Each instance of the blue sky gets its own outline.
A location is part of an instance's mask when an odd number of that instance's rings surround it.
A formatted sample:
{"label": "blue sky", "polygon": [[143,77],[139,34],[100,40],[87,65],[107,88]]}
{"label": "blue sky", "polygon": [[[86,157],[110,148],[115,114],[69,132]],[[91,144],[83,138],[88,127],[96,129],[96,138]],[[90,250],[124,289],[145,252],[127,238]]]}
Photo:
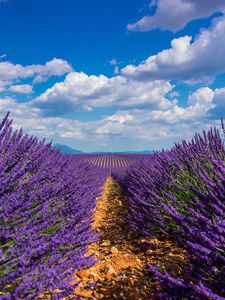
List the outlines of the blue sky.
{"label": "blue sky", "polygon": [[225,2],[221,0],[136,0],[130,1],[74,0],[0,0],[0,112],[1,118],[9,109],[14,120],[15,127],[24,127],[25,131],[58,143],[62,143],[84,151],[114,151],[170,148],[175,142],[191,138],[195,132],[199,132],[212,126],[219,126],[219,118],[224,115],[225,102]]}

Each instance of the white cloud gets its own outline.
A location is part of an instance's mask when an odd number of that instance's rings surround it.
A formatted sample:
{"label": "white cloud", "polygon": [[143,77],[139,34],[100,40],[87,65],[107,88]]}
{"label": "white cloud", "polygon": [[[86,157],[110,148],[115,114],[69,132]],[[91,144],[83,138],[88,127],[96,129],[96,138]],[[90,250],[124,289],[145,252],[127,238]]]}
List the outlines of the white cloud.
{"label": "white cloud", "polygon": [[216,119],[217,118],[218,120],[221,116],[225,117],[225,88],[216,88],[214,91],[214,100],[213,98],[214,107],[211,109],[210,109],[208,113],[209,117]]}
{"label": "white cloud", "polygon": [[[110,78],[103,75],[96,76],[83,73],[72,72],[67,75],[63,81],[55,84],[41,95],[31,102],[19,103],[11,97],[0,98],[0,114],[1,118],[9,109],[15,121],[16,128],[23,127],[28,133],[51,139],[57,138],[88,143],[95,140],[95,145],[102,144],[107,144],[111,141],[124,141],[129,144],[129,141],[135,145],[140,141],[146,144],[154,143],[162,146],[166,143],[192,137],[193,133],[217,124],[215,120],[225,108],[225,88],[213,90],[207,87],[198,89],[188,97],[188,103],[186,107],[181,107],[176,99],[168,100],[172,97],[180,96],[174,90],[174,85],[164,80],[149,80],[139,81],[121,75]],[[75,112],[81,109],[91,110],[98,107],[107,107],[117,109],[116,113],[102,117],[97,120],[85,121],[74,120],[65,118],[66,114]],[[32,85],[26,84],[14,84],[10,81],[1,80],[0,85],[0,91],[27,93],[32,91]],[[173,56],[176,63],[180,59],[175,56]],[[173,47],[181,47],[175,43]]]}
{"label": "white cloud", "polygon": [[23,127],[26,133],[39,136],[40,138],[46,137],[50,139],[54,137],[59,137],[63,138],[67,137],[71,137],[79,139],[83,139],[83,135],[82,130],[86,129],[85,128],[85,123],[80,122],[75,120],[71,120],[57,117],[51,118],[53,117],[44,118],[42,117],[40,109],[32,107],[27,103],[18,103],[14,98],[10,97],[6,97],[4,98],[0,98],[0,114],[1,120],[9,110],[10,112],[10,117],[13,118],[13,127],[17,129]]}
{"label": "white cloud", "polygon": [[117,75],[121,72],[120,71],[119,65],[123,63],[124,62],[117,60],[119,59],[114,58],[109,61],[109,65],[114,66],[114,74]]}
{"label": "white cloud", "polygon": [[54,59],[48,62],[44,65],[37,64],[35,65],[22,66],[21,64],[12,64],[14,63],[8,61],[4,61],[0,62],[0,80],[3,81],[13,81],[28,78],[32,78],[34,82],[35,83],[45,81],[49,79],[50,77],[55,76],[60,76],[72,71],[72,68],[68,62],[64,60],[55,58]]}
{"label": "white cloud", "polygon": [[124,115],[114,115],[107,117],[106,116],[106,120],[114,122],[118,122],[118,123],[122,124],[128,121],[131,121],[135,118],[131,115],[127,114],[122,114]]}
{"label": "white cloud", "polygon": [[200,111],[197,106],[193,108],[191,106],[187,109],[178,106],[174,106],[173,108],[163,111],[157,110],[153,111],[143,110],[130,110],[129,112],[130,120],[121,123],[119,119],[123,119],[124,113],[120,110],[116,114],[92,124],[92,130],[95,130],[95,134],[98,139],[101,137],[106,139],[109,138],[113,139],[118,138],[128,141],[133,140],[137,142],[142,140],[149,144],[154,141],[157,141],[165,145],[169,140],[170,143],[187,138],[191,138],[195,132],[211,126],[215,124],[214,121],[208,122],[205,118],[205,112],[199,113]]}
{"label": "white cloud", "polygon": [[67,75],[64,81],[56,84],[34,100],[32,104],[33,105],[40,108],[48,115],[65,114],[69,112],[76,111],[80,109],[89,110],[96,107],[113,107],[125,109],[138,107],[139,108],[144,107],[165,109],[173,105],[172,102],[165,98],[165,95],[173,89],[173,87],[169,82],[161,80],[142,82],[131,80],[121,76],[117,76],[110,78],[103,75],[95,76],[93,75],[89,76],[84,73],[72,72]]}
{"label": "white cloud", "polygon": [[[210,119],[208,114],[216,105],[217,100],[219,93],[225,100],[225,89],[215,89],[214,91],[209,88],[200,88],[188,97],[188,106],[182,107],[176,104],[164,110],[156,109],[151,110],[145,109],[135,109],[127,110],[125,115],[123,111],[119,111],[115,114],[100,121],[96,130],[96,133],[103,136],[119,136],[124,139],[143,140],[151,142],[157,141],[161,143],[162,145],[170,141],[171,145],[176,141],[180,141],[183,139],[190,139],[196,131],[199,132],[204,129],[207,129],[215,125],[219,125],[218,119]],[[225,107],[225,101],[223,101],[224,105]]]}
{"label": "white cloud", "polygon": [[120,67],[116,66],[114,68],[114,74],[117,75],[120,73],[119,68]]}
{"label": "white cloud", "polygon": [[34,81],[34,83],[45,81],[49,79],[50,77],[55,76],[61,76],[73,70],[72,69],[71,65],[66,61],[61,59],[54,58],[54,59],[48,62],[44,65],[37,65],[33,68],[35,76]]}
{"label": "white cloud", "polygon": [[5,98],[0,98],[0,110],[1,116],[6,114],[7,111],[10,111],[12,115],[16,117],[15,119],[15,123],[16,122],[21,119],[25,120],[28,119],[28,115],[31,118],[35,118],[40,111],[39,109],[31,107],[26,103],[18,103],[14,98],[10,97],[3,97]]}
{"label": "white cloud", "polygon": [[[109,117],[108,117],[103,120],[102,120],[96,124],[97,126],[95,129],[95,134],[101,136],[121,136],[128,137],[130,136],[126,134],[128,133],[130,127],[128,123],[124,120],[124,116],[122,115],[113,115]],[[131,117],[131,121],[132,120],[135,118],[133,116],[129,116]]]}
{"label": "white cloud", "polygon": [[17,103],[15,99],[8,97],[0,99],[0,114],[2,118],[9,109],[14,119],[16,128],[23,127],[27,133],[37,135],[40,137],[68,139],[75,141],[83,141],[85,142],[96,141],[100,144],[107,144],[111,141],[126,141],[126,143],[142,141],[147,145],[160,145],[171,144],[184,138],[191,138],[196,131],[200,131],[214,125],[218,125],[218,121],[209,118],[210,114],[215,114],[214,109],[218,106],[220,110],[225,107],[225,88],[217,89],[213,90],[209,88],[200,88],[188,97],[188,107],[181,107],[176,103],[164,108],[158,106],[144,109],[132,108],[126,108],[126,110],[120,110],[113,114],[93,121],[81,121],[68,119],[61,117],[42,117],[42,110],[27,103]]}
{"label": "white cloud", "polygon": [[122,75],[140,80],[146,80],[165,79],[169,80],[175,79],[192,82],[197,81],[206,81],[214,78],[215,75],[225,72],[225,42],[224,38],[225,34],[225,16],[214,19],[212,26],[208,29],[202,30],[195,40],[191,44],[192,37],[186,36],[175,39],[172,40],[170,49],[164,50],[155,55],[151,56],[147,59],[137,66],[129,65],[122,69]]}
{"label": "white cloud", "polygon": [[0,93],[6,90],[6,86],[10,83],[9,82],[1,81],[0,79]]}
{"label": "white cloud", "polygon": [[114,58],[110,60],[109,63],[111,65],[117,65],[119,63],[117,59],[115,58]]}
{"label": "white cloud", "polygon": [[199,89],[189,96],[188,100],[188,104],[193,106],[194,105],[199,104],[203,105],[207,105],[212,103],[214,97],[214,93],[210,88],[206,87]]}
{"label": "white cloud", "polygon": [[22,94],[27,94],[32,93],[33,89],[33,86],[28,84],[22,84],[20,85],[13,85],[8,88],[8,91],[14,92]]}
{"label": "white cloud", "polygon": [[110,65],[115,66],[120,64],[123,63],[123,62],[115,58],[112,58],[109,62]]}
{"label": "white cloud", "polygon": [[181,94],[177,91],[172,91],[167,95],[171,98],[179,97],[180,95]]}
{"label": "white cloud", "polygon": [[225,4],[224,0],[158,0],[153,2],[151,6],[157,5],[156,11],[154,15],[150,16],[145,16],[135,23],[127,25],[128,30],[139,31],[147,31],[159,28],[163,30],[170,30],[175,32],[185,27],[186,24],[192,20],[196,19],[205,18],[210,16],[216,12],[224,12],[225,8]]}

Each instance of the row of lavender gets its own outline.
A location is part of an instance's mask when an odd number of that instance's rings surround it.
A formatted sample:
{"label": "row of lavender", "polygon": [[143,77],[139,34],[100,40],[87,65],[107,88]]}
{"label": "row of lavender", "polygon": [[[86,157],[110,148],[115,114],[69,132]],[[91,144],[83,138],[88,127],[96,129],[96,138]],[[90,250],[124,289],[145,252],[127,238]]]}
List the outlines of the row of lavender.
{"label": "row of lavender", "polygon": [[105,168],[109,170],[112,169],[125,168],[130,165],[135,161],[138,159],[139,160],[145,157],[147,155],[145,154],[141,155],[137,154],[115,154],[109,153],[111,154],[78,154],[77,153],[76,158],[97,166],[101,168]]}
{"label": "row of lavender", "polygon": [[90,225],[92,212],[95,206],[95,199],[100,194],[102,185],[107,175],[103,170],[97,172],[96,167],[76,159],[76,157],[62,154],[44,141],[40,142],[37,138],[24,134],[22,130],[12,131],[11,122],[7,115],[0,127],[0,299],[36,299],[40,293],[53,293],[57,288],[62,292],[54,293],[53,299],[58,299],[73,292],[76,282],[72,285],[72,276],[75,271],[89,266],[94,263],[93,258],[84,256],[88,246],[97,238]]}
{"label": "row of lavender", "polygon": [[150,156],[143,161],[137,161],[126,170],[115,173],[123,188],[129,205],[128,221],[132,229],[146,235],[153,234],[164,235],[177,241],[178,245],[187,250],[189,265],[186,271],[186,278],[175,278],[166,272],[162,273],[154,267],[150,266],[151,270],[161,283],[162,290],[161,295],[162,299],[211,299],[218,300],[225,299],[225,148],[217,130],[212,128],[208,133],[196,134],[191,142],[182,142],[169,151],[163,151]]}

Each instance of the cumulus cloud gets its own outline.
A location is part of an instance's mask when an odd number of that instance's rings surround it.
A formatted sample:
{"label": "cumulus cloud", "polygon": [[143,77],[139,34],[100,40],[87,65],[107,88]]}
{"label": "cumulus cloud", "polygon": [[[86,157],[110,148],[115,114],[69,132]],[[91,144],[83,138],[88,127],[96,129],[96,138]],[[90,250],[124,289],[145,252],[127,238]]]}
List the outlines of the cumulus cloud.
{"label": "cumulus cloud", "polygon": [[[148,108],[142,108],[132,107],[117,111],[116,113],[103,117],[97,120],[85,121],[73,120],[58,116],[47,116],[43,118],[41,109],[27,103],[17,103],[15,99],[8,97],[0,99],[0,114],[2,118],[7,111],[10,110],[15,121],[16,128],[23,127],[27,133],[37,135],[40,137],[70,139],[74,141],[82,141],[86,142],[95,141],[102,144],[107,144],[111,141],[119,141],[126,140],[128,143],[134,141],[136,146],[137,141],[143,141],[145,144],[158,145],[159,148],[166,144],[172,146],[173,141],[178,141],[184,138],[191,138],[196,131],[200,131],[214,125],[219,125],[219,121],[217,121],[220,116],[221,110],[225,108],[225,88],[222,88],[213,90],[209,88],[201,88],[192,93],[188,98],[188,104],[185,108],[180,106],[175,102],[165,108],[159,106]],[[209,118],[214,112],[214,119]],[[217,116],[216,111],[212,112],[217,108]]]}
{"label": "cumulus cloud", "polygon": [[[125,78],[122,76],[108,78],[102,75],[98,76],[89,76],[83,73],[78,73],[74,72],[67,75],[64,81],[56,84],[32,102],[32,106],[40,109],[41,113],[45,112],[48,119],[55,115],[65,114],[79,109],[99,107],[114,107],[118,109],[115,114],[101,118],[97,120],[83,122],[77,121],[72,125],[68,123],[64,133],[60,135],[67,138],[77,138],[79,136],[86,140],[90,139],[97,140],[102,143],[108,143],[111,138],[116,140],[123,139],[131,141],[134,140],[154,142],[161,142],[160,146],[171,141],[178,141],[184,138],[191,138],[196,131],[207,129],[211,126],[218,125],[218,108],[214,114],[214,118],[209,118],[218,105],[220,110],[223,105],[225,107],[223,100],[225,95],[225,89],[217,89],[213,90],[208,87],[199,88],[188,97],[186,107],[181,107],[175,97],[172,102],[168,100],[167,94],[173,93],[173,87],[168,81],[159,81],[141,82]],[[174,93],[173,98],[180,94]],[[64,120],[63,116],[56,118]],[[76,129],[73,128],[76,123]]]}
{"label": "cumulus cloud", "polygon": [[126,112],[130,116],[128,120],[121,122],[124,117],[124,111],[119,111],[113,115],[97,122],[97,123],[92,124],[92,130],[95,131],[95,135],[98,135],[102,138],[118,138],[128,140],[140,141],[142,140],[152,145],[158,143],[157,149],[158,148],[169,141],[172,147],[173,142],[181,140],[185,138],[190,139],[196,131],[200,131],[218,123],[215,121],[209,121],[206,117],[203,107],[196,106],[184,108],[176,105],[168,110],[130,110]]}
{"label": "cumulus cloud", "polygon": [[175,79],[194,82],[212,80],[216,74],[220,74],[225,72],[225,58],[224,54],[225,50],[225,42],[224,38],[225,34],[225,16],[221,17],[215,18],[210,28],[202,30],[195,40],[191,44],[192,38],[191,36],[186,36],[175,39],[172,40],[170,49],[164,50],[155,55],[151,56],[140,64],[136,66],[132,65],[129,65],[122,69],[122,75],[140,80],[147,80],[164,79],[169,80]]}
{"label": "cumulus cloud", "polygon": [[18,103],[13,97],[7,97],[3,98],[0,98],[0,118],[2,119],[8,111],[10,111],[10,115],[14,120],[14,128],[19,130],[22,126],[26,133],[44,138],[45,137],[50,140],[55,137],[62,138],[88,141],[93,140],[99,140],[110,137],[113,135],[123,135],[123,129],[125,137],[127,134],[126,126],[133,120],[133,116],[125,113],[117,115],[108,116],[99,120],[89,121],[83,121],[75,120],[59,117],[47,117],[43,118],[40,109],[32,107],[27,103]]}
{"label": "cumulus cloud", "polygon": [[179,141],[183,139],[190,139],[196,131],[198,132],[209,129],[212,126],[219,126],[219,120],[220,114],[215,115],[214,121],[208,117],[217,105],[221,105],[225,108],[225,88],[221,89],[200,88],[190,95],[188,99],[188,104],[186,107],[182,107],[176,104],[164,110],[157,109],[153,110],[143,109],[134,109],[126,111],[126,118],[123,111],[119,111],[115,114],[102,120],[102,122],[98,124],[98,133],[108,136],[111,133],[122,136],[123,138],[140,139],[149,141],[154,144],[154,142],[164,144],[169,138],[172,147],[172,141]]}
{"label": "cumulus cloud", "polygon": [[1,93],[6,90],[6,85],[9,83],[1,80],[0,81],[0,93]]}
{"label": "cumulus cloud", "polygon": [[55,58],[54,59],[48,62],[44,65],[39,64],[33,65],[22,66],[21,64],[12,64],[14,63],[8,61],[4,61],[0,62],[0,80],[3,81],[11,81],[23,79],[28,78],[32,78],[34,83],[45,81],[49,79],[50,77],[55,76],[60,76],[72,71],[72,68],[68,62],[64,60]]}
{"label": "cumulus cloud", "polygon": [[131,115],[127,114],[123,114],[121,115],[113,115],[106,118],[106,120],[114,122],[118,122],[118,123],[122,124],[128,121],[131,121],[135,118]]}
{"label": "cumulus cloud", "polygon": [[[221,111],[225,109],[225,88],[213,89],[206,87],[197,90],[188,97],[187,107],[181,107],[175,97],[180,96],[174,90],[174,85],[165,80],[145,80],[141,81],[120,75],[109,78],[103,75],[95,76],[71,71],[64,80],[55,84],[34,100],[24,103],[19,103],[12,97],[0,97],[0,114],[1,118],[9,109],[15,121],[15,125],[18,129],[21,125],[28,133],[51,139],[56,137],[62,139],[82,141],[87,144],[97,140],[97,144],[110,144],[110,140],[117,141],[125,140],[135,144],[139,141],[158,144],[160,148],[169,141],[175,141],[191,137],[194,132],[204,129],[216,124]],[[69,119],[67,114],[73,113],[79,110],[89,110],[100,107],[107,107],[116,109],[116,113],[100,117],[96,120],[84,121]],[[15,93],[28,93],[32,91],[32,85],[26,84],[13,84],[5,79],[0,82],[0,91],[9,91]]]}
{"label": "cumulus cloud", "polygon": [[158,28],[162,30],[169,30],[175,32],[184,28],[186,24],[192,20],[196,19],[205,18],[210,16],[216,12],[225,12],[225,4],[224,0],[161,0],[157,1],[153,1],[152,6],[156,5],[156,11],[154,15],[150,16],[145,16],[135,23],[127,25],[128,30],[137,31],[149,31]]}
{"label": "cumulus cloud", "polygon": [[9,97],[0,98],[0,118],[2,119],[9,110],[10,112],[10,117],[13,118],[13,125],[16,130],[22,127],[25,131],[27,133],[38,136],[41,138],[46,137],[50,139],[56,136],[62,138],[71,136],[78,139],[83,139],[82,128],[85,128],[85,123],[80,122],[76,120],[71,120],[58,117],[51,118],[53,117],[44,118],[42,117],[40,109],[30,106],[29,103],[18,103],[14,98]]}
{"label": "cumulus cloud", "polygon": [[201,120],[206,118],[208,112],[211,108],[215,107],[214,99],[215,95],[215,91],[211,90],[211,89],[207,87],[205,88],[201,88],[197,90],[188,97],[188,105],[185,107],[181,107],[178,103],[174,102],[174,105],[164,110],[160,109],[150,110],[139,110],[135,111],[133,115],[134,119],[138,119],[142,120],[143,124],[151,124],[155,123],[159,124],[159,123],[163,126],[175,126],[175,124],[180,124],[184,123],[185,124],[189,122],[189,121],[194,122]]}
{"label": "cumulus cloud", "polygon": [[102,120],[100,120],[95,128],[95,134],[101,136],[118,136],[129,137],[130,132],[130,128],[133,124],[134,117],[130,114],[118,113],[120,114],[115,114],[105,118]]}
{"label": "cumulus cloud", "polygon": [[214,97],[213,101],[214,105],[209,111],[208,114],[209,118],[215,119],[219,119],[221,116],[225,117],[225,88],[216,88],[214,91]]}
{"label": "cumulus cloud", "polygon": [[50,77],[55,76],[61,76],[73,70],[70,64],[65,60],[54,58],[54,59],[48,62],[44,65],[39,65],[33,66],[33,71],[35,76],[34,81],[34,83],[45,81],[49,79]]}
{"label": "cumulus cloud", "polygon": [[7,96],[8,97],[0,98],[0,112],[1,116],[3,116],[9,111],[11,112],[11,116],[14,116],[15,118],[15,122],[16,122],[21,119],[23,120],[26,119],[31,118],[35,118],[40,112],[40,110],[36,108],[32,107],[31,107],[26,103],[18,103],[14,98]]}
{"label": "cumulus cloud", "polygon": [[8,91],[14,92],[22,94],[28,94],[32,93],[33,89],[33,86],[29,84],[22,84],[20,85],[13,85],[8,88]]}
{"label": "cumulus cloud", "polygon": [[199,89],[189,96],[188,100],[188,104],[193,106],[194,105],[199,104],[203,105],[207,105],[212,103],[214,97],[214,93],[210,88],[206,87]]}
{"label": "cumulus cloud", "polygon": [[64,81],[56,84],[34,100],[32,103],[33,106],[41,108],[44,113],[48,115],[61,115],[81,109],[86,110],[90,110],[96,107],[112,107],[124,109],[137,107],[139,108],[144,107],[165,109],[174,104],[164,96],[174,88],[168,81],[159,80],[146,82],[141,82],[120,76],[109,78],[103,75],[95,76],[93,75],[89,76],[84,73],[72,72],[67,75]]}

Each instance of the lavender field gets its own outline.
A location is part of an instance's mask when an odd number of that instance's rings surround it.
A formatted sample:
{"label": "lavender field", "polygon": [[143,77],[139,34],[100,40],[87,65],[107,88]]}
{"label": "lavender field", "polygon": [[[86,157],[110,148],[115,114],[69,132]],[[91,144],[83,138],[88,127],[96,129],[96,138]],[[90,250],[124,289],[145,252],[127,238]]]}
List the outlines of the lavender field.
{"label": "lavender field", "polygon": [[225,0],[62,0],[0,0],[0,256],[0,300],[225,300],[225,124]]}
{"label": "lavender field", "polygon": [[[224,144],[217,130],[212,128],[209,132],[195,135],[191,142],[184,141],[170,150],[147,155],[63,155],[49,144],[34,137],[13,129],[12,122],[7,114],[0,127],[0,158],[1,170],[0,181],[1,185],[0,208],[0,299],[41,299],[41,295],[47,299],[67,299],[71,293],[76,300],[75,287],[81,283],[72,281],[74,272],[93,266],[96,262],[93,255],[85,255],[90,245],[101,238],[91,226],[92,215],[96,205],[96,199],[100,194],[110,171],[121,187],[127,204],[126,219],[131,232],[141,236],[161,236],[174,240],[177,245],[186,251],[187,266],[183,275],[175,277],[167,272],[161,272],[155,265],[148,265],[149,276],[153,276],[161,283],[157,293],[159,299],[225,299],[225,160]],[[153,245],[148,243],[147,248],[151,249]]]}

